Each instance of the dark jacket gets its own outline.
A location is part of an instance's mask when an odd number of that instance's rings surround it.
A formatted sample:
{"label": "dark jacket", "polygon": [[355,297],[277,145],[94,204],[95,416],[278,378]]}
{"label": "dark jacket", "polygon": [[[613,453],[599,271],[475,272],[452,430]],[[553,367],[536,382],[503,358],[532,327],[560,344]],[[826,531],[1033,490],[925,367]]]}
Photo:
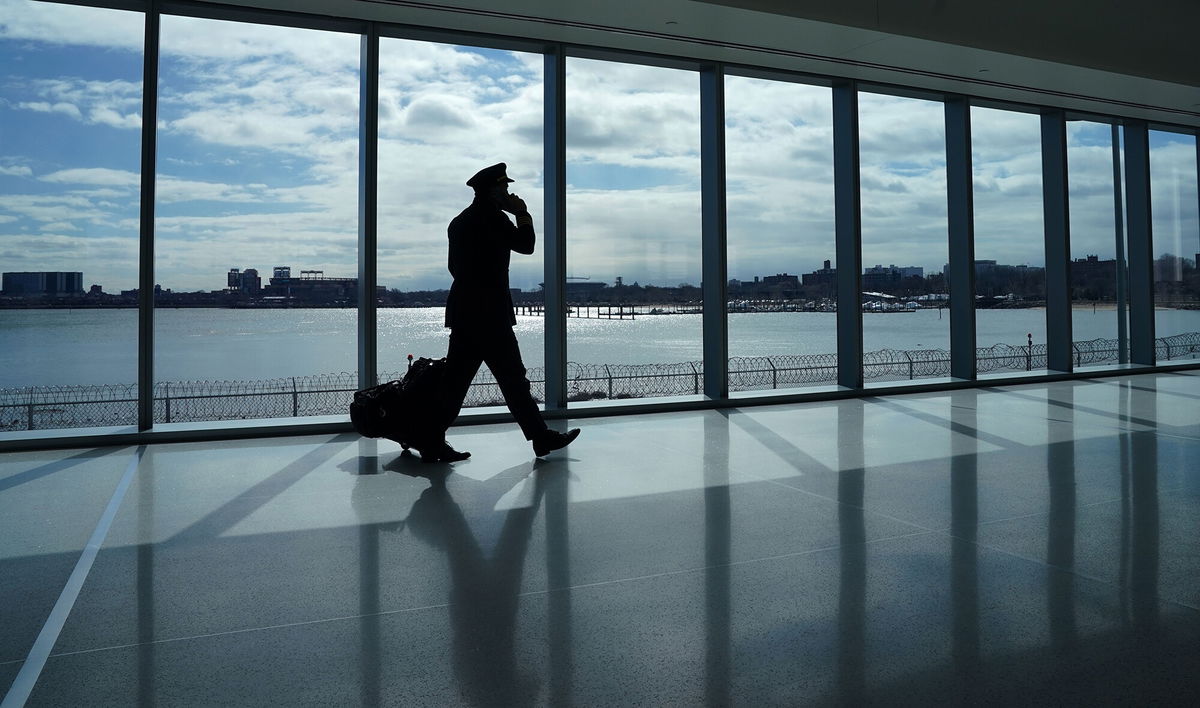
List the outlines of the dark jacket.
{"label": "dark jacket", "polygon": [[533,253],[536,239],[533,227],[527,218],[521,226],[514,225],[507,215],[488,199],[477,196],[473,203],[455,218],[448,227],[449,250],[448,265],[453,281],[447,301],[445,327],[482,327],[502,325],[512,326],[516,324],[508,277],[511,251],[527,255]]}

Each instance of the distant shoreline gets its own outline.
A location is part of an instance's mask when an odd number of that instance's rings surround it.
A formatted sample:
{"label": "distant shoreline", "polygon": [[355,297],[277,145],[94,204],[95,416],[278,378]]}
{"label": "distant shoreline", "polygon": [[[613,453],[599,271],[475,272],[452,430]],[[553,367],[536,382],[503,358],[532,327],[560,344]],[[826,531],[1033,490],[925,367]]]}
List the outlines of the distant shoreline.
{"label": "distant shoreline", "polygon": [[[180,309],[254,310],[350,309],[356,309],[356,305],[324,304],[294,304],[239,306],[217,305],[209,304],[172,304],[156,305],[155,310]],[[93,310],[138,309],[138,304],[76,303],[27,303],[17,304],[6,302],[0,304],[0,310]],[[1072,304],[1072,311],[1117,311],[1116,302],[1078,302]],[[729,314],[768,314],[791,313],[828,314],[835,311],[793,309],[789,310],[729,310]],[[1200,302],[1194,303],[1181,303],[1176,306],[1155,305],[1155,310],[1200,311]],[[407,309],[444,308],[444,305],[405,305],[377,304],[376,309]],[[1039,305],[977,308],[977,311],[990,310],[1046,310],[1044,303]],[[624,303],[624,307],[655,308],[678,308],[678,304]],[[600,308],[609,306],[605,304],[577,303],[569,306]],[[949,304],[944,306],[920,308],[927,310],[949,310]]]}

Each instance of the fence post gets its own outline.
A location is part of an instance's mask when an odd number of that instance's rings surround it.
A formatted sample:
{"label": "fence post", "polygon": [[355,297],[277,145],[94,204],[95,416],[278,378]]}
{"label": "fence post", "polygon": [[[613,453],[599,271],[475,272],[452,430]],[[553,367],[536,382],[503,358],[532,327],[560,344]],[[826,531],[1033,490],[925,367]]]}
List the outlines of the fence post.
{"label": "fence post", "polygon": [[772,388],[777,390],[777,370],[773,362],[770,357],[767,357],[767,363],[771,366],[772,374]]}
{"label": "fence post", "polygon": [[1164,337],[1163,342],[1165,347],[1166,353],[1166,359],[1171,361],[1172,355],[1172,349],[1170,343]]}
{"label": "fence post", "polygon": [[908,366],[909,380],[913,380],[915,377],[915,369],[913,359],[910,351],[905,350],[904,353],[908,362]]}
{"label": "fence post", "polygon": [[171,411],[169,391],[169,383],[164,383],[165,423],[171,423]]}
{"label": "fence post", "polygon": [[29,397],[27,407],[27,430],[34,430],[34,394],[35,390],[34,387],[30,387],[29,392]]}
{"label": "fence post", "polygon": [[693,371],[694,396],[699,394],[699,375],[694,362],[688,362]]}
{"label": "fence post", "polygon": [[1075,366],[1077,367],[1082,365],[1082,354],[1080,349],[1077,343],[1072,343],[1072,348],[1075,354]]}
{"label": "fence post", "polygon": [[292,393],[293,405],[293,417],[299,417],[298,408],[298,393],[297,389],[296,378],[292,376],[292,385],[293,389]]}
{"label": "fence post", "polygon": [[1033,345],[1031,332],[1027,334],[1028,341],[1026,355],[1026,371],[1032,371],[1032,349]]}
{"label": "fence post", "polygon": [[613,387],[612,376],[608,365],[606,363],[604,367],[607,379],[608,395],[608,399],[611,400],[613,399]]}

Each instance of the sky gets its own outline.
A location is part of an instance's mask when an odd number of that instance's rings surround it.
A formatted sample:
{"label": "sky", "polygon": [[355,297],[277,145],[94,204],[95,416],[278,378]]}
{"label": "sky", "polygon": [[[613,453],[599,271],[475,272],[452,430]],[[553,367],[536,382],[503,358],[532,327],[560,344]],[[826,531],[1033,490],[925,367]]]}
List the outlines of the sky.
{"label": "sky", "polygon": [[[256,268],[265,278],[276,265],[350,278],[358,272],[359,36],[168,16],[162,18],[155,215],[156,282],[176,290],[220,290],[229,268]],[[72,270],[111,293],[137,285],[143,19],[136,13],[17,0],[0,0],[0,270]],[[542,212],[542,57],[535,55],[384,38],[380,50],[379,283],[403,290],[447,287],[445,226],[472,198],[464,181],[481,167],[504,161],[540,227]],[[700,282],[699,77],[693,72],[571,58],[567,66],[567,260],[569,276],[599,281],[668,285]],[[834,259],[831,96],[828,88],[729,77],[725,88],[730,278],[809,272]],[[942,269],[947,253],[943,112],[939,103],[863,93],[860,108],[863,263]],[[1039,124],[1037,115],[972,108],[976,255],[1005,264],[1043,264]],[[1072,256],[1113,256],[1113,188],[1109,126],[1082,122],[1069,124]],[[1199,251],[1194,137],[1155,132],[1151,133],[1155,250],[1192,256]],[[541,246],[533,255],[512,258],[512,285],[534,290],[543,279]]]}

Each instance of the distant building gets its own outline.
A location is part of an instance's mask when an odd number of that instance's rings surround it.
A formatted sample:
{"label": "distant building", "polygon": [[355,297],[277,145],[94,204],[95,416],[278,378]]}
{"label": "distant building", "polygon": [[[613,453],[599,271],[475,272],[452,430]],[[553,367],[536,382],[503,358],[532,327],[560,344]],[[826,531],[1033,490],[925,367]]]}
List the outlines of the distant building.
{"label": "distant building", "polygon": [[799,276],[781,273],[770,276],[763,276],[761,280],[761,284],[766,287],[781,287],[785,289],[797,289],[800,284]]}
{"label": "distant building", "polygon": [[1098,275],[1109,278],[1116,278],[1116,263],[1115,259],[1100,260],[1097,255],[1088,255],[1087,257],[1073,260],[1071,266],[1072,279],[1089,279]]}
{"label": "distant building", "polygon": [[[139,294],[139,288],[135,288],[130,290],[124,290],[120,291],[121,297],[132,298],[136,298]],[[171,293],[170,289],[163,289],[159,283],[154,286],[154,293],[156,297],[165,293]]]}
{"label": "distant building", "polygon": [[899,268],[893,264],[886,267],[878,264],[864,269],[862,280],[862,289],[874,291],[885,290],[896,285],[909,278],[924,278],[924,267],[908,266]]}
{"label": "distant building", "polygon": [[1100,260],[1097,255],[1089,255],[1085,258],[1073,259],[1070,268],[1070,277],[1072,289],[1072,298],[1082,300],[1116,300],[1117,269],[1115,259]]}
{"label": "distant building", "polygon": [[1156,259],[1153,263],[1154,282],[1181,282],[1186,268],[1186,257],[1167,254]]}
{"label": "distant building", "polygon": [[836,287],[837,274],[836,268],[831,268],[831,260],[825,260],[822,268],[802,276],[802,284],[806,287]]}
{"label": "distant building", "polygon": [[595,281],[566,281],[564,289],[565,298],[569,301],[574,302],[582,302],[595,301],[601,298],[602,292],[608,288],[608,284],[603,282]]}
{"label": "distant building", "polygon": [[[274,276],[270,278],[269,285],[262,290],[265,297],[282,298],[311,303],[343,303],[356,301],[358,294],[358,278],[325,277],[323,270],[302,270],[299,278],[292,277],[290,266],[278,266],[273,269]],[[249,269],[243,274],[243,281],[251,271],[257,279],[257,271]]]}
{"label": "distant building", "polygon": [[3,295],[21,297],[82,295],[84,293],[82,272],[6,272],[1,275]]}
{"label": "distant building", "polygon": [[235,268],[231,268],[227,276],[227,287],[230,292],[240,292],[252,295],[258,295],[262,288],[261,278],[255,268],[249,268],[244,271]]}

